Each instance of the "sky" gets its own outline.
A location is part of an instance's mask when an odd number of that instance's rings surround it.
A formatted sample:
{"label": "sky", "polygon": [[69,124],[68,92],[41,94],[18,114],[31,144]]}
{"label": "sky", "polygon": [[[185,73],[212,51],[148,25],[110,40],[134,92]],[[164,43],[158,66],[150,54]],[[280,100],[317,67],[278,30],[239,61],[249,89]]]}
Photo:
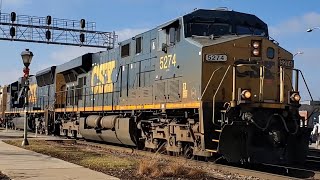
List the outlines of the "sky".
{"label": "sky", "polygon": [[[320,26],[320,0],[314,0],[303,1],[299,0],[272,0],[264,1],[258,0],[254,1],[244,0],[119,0],[115,1],[109,0],[42,0],[2,0],[2,12],[5,13],[15,12],[19,15],[31,15],[44,17],[48,15],[57,18],[72,19],[79,20],[83,18],[89,21],[97,23],[97,30],[102,31],[115,31],[119,35],[119,39],[123,40],[145,31],[177,17],[189,13],[195,8],[214,9],[220,7],[226,7],[235,11],[243,12],[253,14],[257,16],[269,25],[269,33],[272,38],[278,41],[280,45],[294,54],[299,51],[304,53],[295,57],[295,67],[302,70],[310,88],[314,100],[320,100],[320,85],[319,81],[320,73],[320,29],[307,34],[306,30],[311,27]],[[1,64],[0,67],[0,84],[3,85],[15,81],[23,74],[22,71],[23,66],[20,54],[24,49],[28,48],[35,54],[31,65],[31,72],[35,72],[53,65],[61,64],[85,53],[100,51],[104,49],[52,45],[4,41],[0,41]],[[310,98],[301,80],[300,82],[300,88],[303,100],[309,100]]]}

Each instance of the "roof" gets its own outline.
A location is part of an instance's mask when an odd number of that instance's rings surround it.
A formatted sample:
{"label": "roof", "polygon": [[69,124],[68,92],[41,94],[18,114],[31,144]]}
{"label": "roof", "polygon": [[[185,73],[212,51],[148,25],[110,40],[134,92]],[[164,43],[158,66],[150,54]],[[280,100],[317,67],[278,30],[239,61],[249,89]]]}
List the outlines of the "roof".
{"label": "roof", "polygon": [[80,74],[82,70],[88,71],[91,69],[92,65],[92,53],[88,53],[86,54],[85,54],[72,60],[58,66],[57,65],[56,71],[57,75],[59,73],[65,73],[69,71],[74,70]]}
{"label": "roof", "polygon": [[191,37],[189,38],[199,43],[203,46],[205,47],[208,46],[212,45],[219,44],[230,41],[238,39],[243,37],[247,37],[250,35],[227,35],[214,39],[210,39],[210,37],[206,37],[198,36]]}

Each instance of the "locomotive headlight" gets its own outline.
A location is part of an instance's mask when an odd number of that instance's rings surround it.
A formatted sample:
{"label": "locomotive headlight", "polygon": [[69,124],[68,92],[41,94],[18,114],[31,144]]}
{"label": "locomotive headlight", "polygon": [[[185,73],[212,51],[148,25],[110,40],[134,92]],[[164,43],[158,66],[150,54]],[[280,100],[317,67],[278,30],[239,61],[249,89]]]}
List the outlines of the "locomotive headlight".
{"label": "locomotive headlight", "polygon": [[254,56],[259,56],[260,54],[260,53],[258,49],[254,49],[252,52]]}
{"label": "locomotive headlight", "polygon": [[244,99],[250,99],[251,97],[251,92],[248,90],[243,90],[241,94],[241,97]]}
{"label": "locomotive headlight", "polygon": [[291,96],[291,100],[297,102],[301,100],[301,96],[297,93],[293,93]]}
{"label": "locomotive headlight", "polygon": [[251,52],[252,56],[256,57],[260,57],[261,55],[261,51],[262,41],[256,40],[252,40],[251,43],[251,50],[252,50]]}
{"label": "locomotive headlight", "polygon": [[259,48],[260,46],[260,42],[256,41],[254,42],[253,42],[252,46],[255,48]]}

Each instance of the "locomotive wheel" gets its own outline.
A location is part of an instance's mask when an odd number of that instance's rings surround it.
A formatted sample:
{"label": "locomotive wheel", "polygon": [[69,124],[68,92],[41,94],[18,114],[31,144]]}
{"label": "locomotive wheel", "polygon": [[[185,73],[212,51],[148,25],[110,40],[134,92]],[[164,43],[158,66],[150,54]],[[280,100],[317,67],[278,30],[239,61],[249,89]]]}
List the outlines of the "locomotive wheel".
{"label": "locomotive wheel", "polygon": [[174,153],[170,151],[167,151],[167,155],[172,156],[174,155]]}
{"label": "locomotive wheel", "polygon": [[155,149],[149,148],[147,148],[148,153],[149,152],[153,152],[152,153],[156,152]]}
{"label": "locomotive wheel", "polygon": [[77,139],[77,131],[75,129],[73,132],[72,130],[72,135],[74,139]]}
{"label": "locomotive wheel", "polygon": [[188,159],[193,159],[194,158],[193,154],[193,150],[191,146],[188,144],[184,147],[184,157]]}
{"label": "locomotive wheel", "polygon": [[167,151],[167,155],[172,156],[174,156],[179,157],[180,155],[180,153],[179,152]]}
{"label": "locomotive wheel", "polygon": [[64,136],[68,137],[68,130],[65,129],[63,130]]}

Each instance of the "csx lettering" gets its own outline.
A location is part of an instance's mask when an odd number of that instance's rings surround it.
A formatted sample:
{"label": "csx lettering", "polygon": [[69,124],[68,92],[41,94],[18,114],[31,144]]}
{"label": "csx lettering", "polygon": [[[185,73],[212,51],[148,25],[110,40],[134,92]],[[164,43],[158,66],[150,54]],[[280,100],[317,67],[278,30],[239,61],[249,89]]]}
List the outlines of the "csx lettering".
{"label": "csx lettering", "polygon": [[176,66],[176,54],[171,55],[173,54],[169,55],[167,55],[160,57],[160,69],[167,69],[171,67],[171,65]]}
{"label": "csx lettering", "polygon": [[113,92],[113,87],[112,74],[115,67],[115,61],[110,61],[93,67],[92,73],[91,80],[92,91],[96,94],[98,93],[102,93]]}

